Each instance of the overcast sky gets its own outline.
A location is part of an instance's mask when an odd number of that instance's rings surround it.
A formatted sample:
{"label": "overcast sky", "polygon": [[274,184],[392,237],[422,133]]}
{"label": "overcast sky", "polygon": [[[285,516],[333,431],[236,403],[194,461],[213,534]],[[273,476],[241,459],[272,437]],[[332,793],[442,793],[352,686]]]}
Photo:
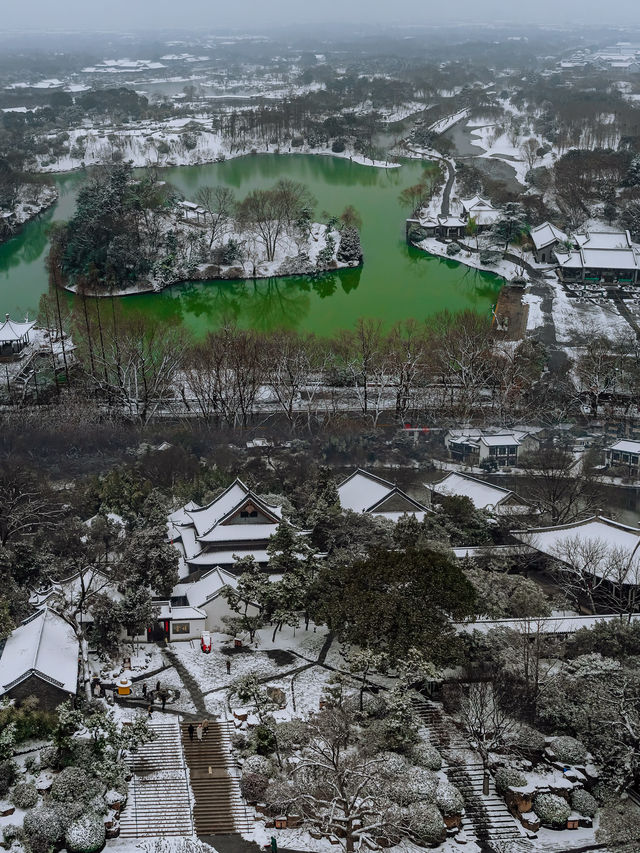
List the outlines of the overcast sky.
{"label": "overcast sky", "polygon": [[524,3],[513,0],[456,0],[450,3],[439,0],[404,0],[398,3],[387,0],[26,0],[22,2],[0,1],[3,29],[109,29],[113,30],[173,28],[177,27],[186,29],[232,27],[254,31],[259,27],[322,22],[339,24],[361,20],[367,23],[417,23],[503,20],[542,23],[573,21],[588,24],[640,24],[640,0],[530,0]]}

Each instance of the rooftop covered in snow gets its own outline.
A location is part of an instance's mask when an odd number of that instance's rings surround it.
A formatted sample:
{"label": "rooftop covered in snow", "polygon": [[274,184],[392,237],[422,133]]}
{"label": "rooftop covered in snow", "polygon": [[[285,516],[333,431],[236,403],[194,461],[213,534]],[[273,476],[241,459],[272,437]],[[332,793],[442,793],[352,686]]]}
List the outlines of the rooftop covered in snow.
{"label": "rooftop covered in snow", "polygon": [[26,620],[8,636],[0,660],[0,695],[32,675],[75,695],[77,688],[79,643],[70,625],[59,615],[45,607]]}
{"label": "rooftop covered in snow", "polygon": [[488,483],[458,472],[451,472],[442,480],[429,486],[434,495],[459,496],[468,497],[476,509],[504,514],[518,514],[531,512],[532,508],[527,501],[520,497],[513,491]]}

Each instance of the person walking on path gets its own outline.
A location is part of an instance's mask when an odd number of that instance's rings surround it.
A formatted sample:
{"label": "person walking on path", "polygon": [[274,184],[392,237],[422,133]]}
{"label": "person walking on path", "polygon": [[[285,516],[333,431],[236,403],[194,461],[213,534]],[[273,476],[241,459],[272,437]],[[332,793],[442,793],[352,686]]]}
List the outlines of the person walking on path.
{"label": "person walking on path", "polygon": [[143,698],[146,698],[147,696],[147,685],[145,681],[142,686],[142,694]]}
{"label": "person walking on path", "polygon": [[155,692],[158,693],[160,692],[161,686],[160,681],[159,679],[156,683]]}
{"label": "person walking on path", "polygon": [[190,742],[193,742],[194,738],[195,730],[193,723],[190,723],[188,727],[188,731]]}
{"label": "person walking on path", "polygon": [[161,695],[162,707],[162,712],[163,710],[164,712],[167,699],[167,693],[163,691]]}
{"label": "person walking on path", "polygon": [[196,731],[198,741],[200,742],[202,741],[203,733],[203,729],[202,724],[198,724]]}
{"label": "person walking on path", "polygon": [[226,662],[226,671],[229,676],[231,669],[231,661],[228,657],[227,659]]}
{"label": "person walking on path", "polygon": [[203,736],[204,737],[206,736],[208,731],[209,723],[208,719],[206,719],[202,722]]}
{"label": "person walking on path", "polygon": [[148,711],[148,717],[150,718],[152,717],[153,709],[153,704],[154,703],[150,702],[147,709]]}

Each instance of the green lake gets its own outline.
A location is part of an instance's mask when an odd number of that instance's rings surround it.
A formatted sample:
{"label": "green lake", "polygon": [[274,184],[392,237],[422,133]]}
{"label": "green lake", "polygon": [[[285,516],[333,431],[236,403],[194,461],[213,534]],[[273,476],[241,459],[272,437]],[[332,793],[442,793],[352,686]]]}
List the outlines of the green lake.
{"label": "green lake", "polygon": [[[297,155],[256,155],[203,166],[167,168],[162,175],[190,199],[200,186],[222,184],[232,187],[239,198],[255,187],[268,187],[282,176],[306,183],[317,200],[316,214],[326,211],[339,215],[347,204],[352,204],[364,219],[361,234],[365,266],[316,277],[292,277],[251,281],[184,283],[159,293],[125,297],[125,304],[163,318],[178,318],[198,336],[232,317],[241,325],[266,330],[281,327],[311,331],[324,335],[352,326],[359,317],[379,317],[388,325],[409,318],[421,319],[445,309],[455,312],[467,309],[488,312],[496,301],[502,281],[493,275],[478,272],[452,261],[431,257],[405,244],[404,221],[407,213],[398,202],[399,191],[419,181],[425,165],[415,161],[405,161],[401,168],[385,169],[365,166],[329,156]],[[76,173],[56,177],[61,197],[56,205],[0,247],[0,310],[16,317],[35,314],[39,297],[48,286],[45,262],[47,251],[47,226],[53,221],[68,219],[74,208],[75,193],[84,176]]]}

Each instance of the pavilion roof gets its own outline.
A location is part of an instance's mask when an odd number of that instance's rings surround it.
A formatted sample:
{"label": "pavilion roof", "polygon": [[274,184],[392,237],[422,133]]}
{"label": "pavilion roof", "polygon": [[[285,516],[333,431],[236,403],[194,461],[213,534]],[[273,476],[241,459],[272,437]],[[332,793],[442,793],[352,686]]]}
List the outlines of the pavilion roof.
{"label": "pavilion roof", "polygon": [[20,322],[11,320],[9,314],[6,314],[6,318],[0,327],[0,342],[16,342],[22,340],[31,330],[35,325],[37,321],[28,321]]}

